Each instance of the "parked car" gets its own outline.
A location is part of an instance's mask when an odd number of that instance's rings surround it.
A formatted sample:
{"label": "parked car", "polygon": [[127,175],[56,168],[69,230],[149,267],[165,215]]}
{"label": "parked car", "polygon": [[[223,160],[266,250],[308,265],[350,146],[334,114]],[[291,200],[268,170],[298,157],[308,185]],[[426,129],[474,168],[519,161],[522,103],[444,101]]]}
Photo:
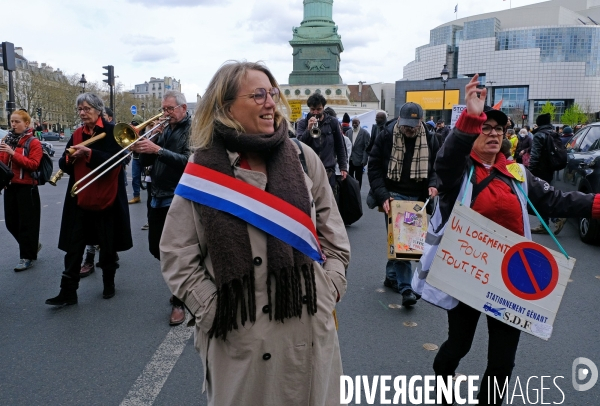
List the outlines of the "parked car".
{"label": "parked car", "polygon": [[[559,189],[567,191],[579,191],[585,193],[600,193],[600,121],[589,125],[583,128],[573,135],[566,145],[568,156],[567,167],[564,169],[560,180],[555,182],[555,186]],[[582,217],[578,219],[580,239],[585,243],[594,244],[600,244],[600,221],[586,217]]]}
{"label": "parked car", "polygon": [[53,132],[42,132],[41,137],[43,142],[44,141],[58,141],[61,139],[60,134]]}

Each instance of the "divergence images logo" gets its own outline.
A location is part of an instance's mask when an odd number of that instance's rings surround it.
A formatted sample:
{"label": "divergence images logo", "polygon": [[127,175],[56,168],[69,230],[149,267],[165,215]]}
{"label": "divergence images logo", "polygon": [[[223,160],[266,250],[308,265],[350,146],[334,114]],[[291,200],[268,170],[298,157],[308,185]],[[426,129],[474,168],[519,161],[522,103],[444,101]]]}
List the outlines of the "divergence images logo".
{"label": "divergence images logo", "polygon": [[[572,366],[572,383],[575,390],[580,391],[586,391],[592,388],[596,383],[598,379],[598,370],[596,365],[590,359],[582,357],[574,359]],[[585,383],[578,383],[585,381],[589,376],[589,380]]]}

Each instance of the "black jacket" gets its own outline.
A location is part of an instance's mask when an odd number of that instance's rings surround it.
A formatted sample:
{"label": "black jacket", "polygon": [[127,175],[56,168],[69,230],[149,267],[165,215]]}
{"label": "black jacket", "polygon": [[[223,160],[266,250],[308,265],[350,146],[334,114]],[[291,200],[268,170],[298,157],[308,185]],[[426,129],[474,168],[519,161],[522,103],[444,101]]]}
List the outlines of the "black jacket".
{"label": "black jacket", "polygon": [[531,153],[531,147],[532,141],[528,134],[523,137],[519,135],[518,136],[518,141],[517,146],[515,152],[515,158],[518,163],[522,163],[522,157],[520,154],[521,151],[524,151],[524,153]]}
{"label": "black jacket", "polygon": [[345,135],[349,138],[352,143],[352,147],[350,159],[349,159],[352,164],[356,166],[366,166],[368,159],[368,153],[366,149],[370,141],[370,136],[367,130],[360,128],[356,140],[353,140],[353,128],[348,129]]}
{"label": "black jacket", "polygon": [[[89,245],[99,245],[107,247],[112,247],[117,251],[124,251],[129,249],[133,246],[131,233],[128,200],[125,186],[122,165],[116,165],[120,172],[118,176],[117,195],[115,201],[111,207],[101,211],[90,211],[81,209],[77,204],[77,197],[72,197],[70,192],[75,181],[74,166],[66,163],[66,152],[73,144],[72,136],[67,143],[63,154],[59,161],[59,168],[69,175],[67,190],[64,201],[58,245],[59,250],[68,251],[72,240],[72,231],[77,226],[76,219],[82,219],[85,224],[85,243]],[[103,119],[103,128],[95,127],[95,134],[106,133],[106,137],[88,146],[92,151],[89,163],[87,165],[90,169],[94,169],[106,161],[116,156],[122,149],[115,139],[113,133],[114,126]]]}
{"label": "black jacket", "polygon": [[450,128],[446,126],[443,126],[445,127],[435,129],[436,137],[437,135],[439,145],[441,146],[449,134],[450,132]]}
{"label": "black jacket", "polygon": [[366,150],[368,154],[371,151],[378,134],[382,132],[385,128],[385,123],[381,125],[373,124],[372,126],[370,139]]}
{"label": "black jacket", "polygon": [[[435,164],[435,168],[438,180],[439,204],[440,213],[442,217],[442,225],[446,223],[459,196],[461,185],[466,174],[472,164],[470,156],[473,144],[477,138],[477,134],[471,134],[463,133],[455,127],[446,139],[437,156]],[[526,175],[527,181],[527,195],[535,207],[542,216],[565,218],[566,217],[591,217],[595,195],[578,192],[563,192],[552,187],[545,181],[534,176],[529,171]]]}
{"label": "black jacket", "polygon": [[550,165],[546,147],[547,143],[547,137],[552,135],[555,131],[553,125],[550,124],[539,127],[532,132],[534,135],[530,155],[531,153],[529,168],[532,174],[543,179],[548,182],[552,181],[553,171]]}
{"label": "black jacket", "polygon": [[306,118],[298,122],[297,131],[297,138],[304,143],[311,147],[319,156],[325,168],[333,171],[337,162],[341,171],[348,171],[348,162],[345,144],[341,132],[339,123],[336,118],[326,114],[323,120],[319,125],[322,135],[318,138],[312,138],[310,132],[310,128],[307,128],[308,119]]}
{"label": "black jacket", "polygon": [[191,126],[191,117],[188,112],[183,120],[176,124],[174,128],[169,125],[158,137],[157,144],[164,149],[161,156],[154,154],[140,154],[140,162],[143,167],[153,166],[150,174],[152,182],[152,196],[159,198],[166,198],[174,196],[174,192],[187,164],[191,151],[189,145],[189,138]]}
{"label": "black jacket", "polygon": [[[398,119],[394,119],[387,122],[384,131],[378,134],[369,156],[368,169],[368,175],[372,193],[378,205],[382,205],[384,201],[390,198],[390,192],[394,192],[410,196],[412,194],[401,188],[398,183],[387,178],[389,162],[393,146],[393,129]],[[434,163],[439,147],[435,135],[425,130],[427,142],[429,148],[428,177],[427,181],[423,182],[423,189],[417,197],[422,200],[428,197],[428,187],[437,187],[437,181],[436,174],[434,170]]]}

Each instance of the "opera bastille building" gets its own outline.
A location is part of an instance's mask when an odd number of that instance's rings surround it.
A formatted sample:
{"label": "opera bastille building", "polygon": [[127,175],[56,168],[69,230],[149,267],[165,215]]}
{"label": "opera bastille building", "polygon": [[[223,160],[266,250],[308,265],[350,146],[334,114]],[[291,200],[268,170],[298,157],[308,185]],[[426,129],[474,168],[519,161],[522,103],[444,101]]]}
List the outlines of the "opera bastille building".
{"label": "opera bastille building", "polygon": [[[396,115],[400,106],[408,100],[423,104],[427,117],[439,118],[443,114],[448,124],[453,104],[464,104],[464,86],[474,74],[478,73],[482,84],[489,88],[488,102],[491,106],[502,101],[502,110],[520,124],[533,124],[543,105],[549,100],[556,108],[555,123],[560,123],[560,117],[566,108],[576,102],[586,113],[600,111],[600,0],[552,0],[531,5],[454,20],[430,30],[430,43],[416,48],[415,59],[404,67],[402,80],[396,82],[395,106]],[[440,74],[445,64],[449,73],[445,88]],[[441,106],[445,97],[444,111]]]}

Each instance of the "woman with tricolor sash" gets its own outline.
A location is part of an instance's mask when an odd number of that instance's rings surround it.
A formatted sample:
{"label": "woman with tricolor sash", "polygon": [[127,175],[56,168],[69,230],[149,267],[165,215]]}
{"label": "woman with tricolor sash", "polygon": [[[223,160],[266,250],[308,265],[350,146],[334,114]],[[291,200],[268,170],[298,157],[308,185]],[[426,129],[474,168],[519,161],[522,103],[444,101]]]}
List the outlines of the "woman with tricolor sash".
{"label": "woman with tricolor sash", "polygon": [[313,150],[288,138],[288,122],[281,109],[291,110],[270,71],[262,63],[228,62],[220,68],[212,79],[195,115],[191,138],[192,146],[196,149],[180,181],[166,221],[160,245],[163,276],[174,295],[182,299],[196,321],[195,347],[201,355],[204,367],[204,385],[210,405],[339,405],[339,387],[342,370],[334,308],[346,291],[345,273],[350,257],[349,241],[323,166]]}

